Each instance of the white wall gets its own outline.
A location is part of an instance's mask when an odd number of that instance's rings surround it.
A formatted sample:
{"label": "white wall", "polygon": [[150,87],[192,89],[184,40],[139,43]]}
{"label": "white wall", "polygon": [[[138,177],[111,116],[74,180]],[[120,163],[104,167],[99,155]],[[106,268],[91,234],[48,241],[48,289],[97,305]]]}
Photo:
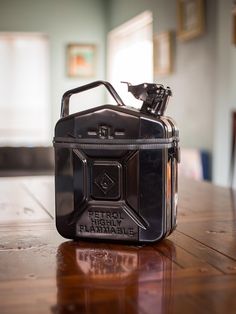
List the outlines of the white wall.
{"label": "white wall", "polygon": [[232,0],[219,0],[219,7],[217,19],[217,36],[216,41],[217,45],[216,74],[217,79],[214,92],[215,96],[214,111],[214,151],[213,149],[214,159],[213,178],[215,183],[225,186],[229,184],[230,170],[230,160],[232,116],[232,112],[236,110],[236,89],[235,85],[236,79],[236,48],[232,43],[232,17],[231,13],[232,7]]}
{"label": "white wall", "polygon": [[[158,76],[154,78],[157,83],[162,83],[171,87],[173,91],[173,97],[170,102],[167,114],[171,115],[177,122],[180,129],[181,141],[182,147],[205,149],[212,153],[213,143],[213,117],[215,68],[215,55],[216,11],[216,0],[206,0],[206,31],[204,35],[191,41],[181,42],[175,39],[173,52],[174,58],[174,70],[173,74],[166,76]],[[145,10],[151,10],[153,14],[154,26],[153,32],[155,34],[170,30],[176,31],[177,24],[176,13],[176,1],[170,0],[148,0],[144,1],[138,0],[111,0],[109,3],[108,26],[108,30],[110,30]]]}

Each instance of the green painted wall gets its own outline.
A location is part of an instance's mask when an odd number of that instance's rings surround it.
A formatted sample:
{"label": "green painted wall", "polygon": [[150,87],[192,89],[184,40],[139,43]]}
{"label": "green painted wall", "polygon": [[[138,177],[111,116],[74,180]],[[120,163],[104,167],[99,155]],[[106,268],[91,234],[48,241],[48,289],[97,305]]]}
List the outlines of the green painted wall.
{"label": "green painted wall", "polygon": [[154,26],[154,31],[158,27],[160,31],[165,31],[168,27],[176,28],[176,1],[170,0],[118,0],[120,1],[113,0],[108,0],[107,2],[109,6],[109,12],[108,19],[107,23],[110,30],[129,20],[130,18],[134,17],[139,14],[146,10],[150,10],[153,12],[154,20],[153,22]]}
{"label": "green painted wall", "polygon": [[[91,81],[91,79],[83,80],[73,79],[66,77],[66,61],[65,57],[66,45],[73,42],[84,43],[93,43],[97,44],[97,75],[94,79],[105,79],[105,49],[106,27],[105,19],[106,17],[105,5],[103,0],[30,0],[0,0],[0,31],[35,32],[45,33],[49,36],[50,44],[50,62],[51,84],[51,106],[50,110],[51,114],[52,130],[55,122],[59,117],[61,96],[66,90]],[[103,92],[99,91],[94,98],[90,97],[90,101],[99,104],[104,102],[104,96]],[[82,98],[82,102],[86,102],[86,98]]]}

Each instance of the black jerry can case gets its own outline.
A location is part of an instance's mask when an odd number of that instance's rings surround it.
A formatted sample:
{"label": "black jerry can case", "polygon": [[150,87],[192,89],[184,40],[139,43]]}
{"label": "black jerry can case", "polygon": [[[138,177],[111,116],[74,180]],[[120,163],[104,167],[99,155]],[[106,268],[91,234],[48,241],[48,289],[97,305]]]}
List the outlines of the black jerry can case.
{"label": "black jerry can case", "polygon": [[[62,97],[61,119],[56,123],[54,140],[55,156],[55,186],[56,208],[56,226],[59,233],[65,238],[74,239],[108,240],[140,243],[157,241],[169,235],[176,226],[177,204],[177,194],[179,151],[179,135],[177,127],[171,118],[163,116],[171,90],[160,85],[146,83],[134,86],[127,82],[128,90],[137,98],[144,102],[140,110],[125,105],[110,83],[103,81],[97,81],[66,92]],[[116,101],[117,105],[104,105],[69,115],[69,100],[71,95],[96,87],[102,84],[105,86]]]}

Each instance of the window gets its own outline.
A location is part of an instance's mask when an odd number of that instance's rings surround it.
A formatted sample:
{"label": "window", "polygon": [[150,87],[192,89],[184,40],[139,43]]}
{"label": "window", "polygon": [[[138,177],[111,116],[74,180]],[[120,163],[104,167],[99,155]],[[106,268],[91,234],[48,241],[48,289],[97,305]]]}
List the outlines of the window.
{"label": "window", "polygon": [[13,146],[26,145],[43,145],[49,143],[49,124],[50,120],[49,99],[49,56],[48,38],[42,34],[14,33],[0,33],[0,127],[0,146],[9,145]]}
{"label": "window", "polygon": [[153,82],[153,43],[152,36],[153,38],[152,23],[152,12],[146,11],[124,24],[110,32],[108,36],[108,79],[114,86],[127,105],[131,105],[136,107],[140,107],[140,101],[135,101],[135,98],[129,93],[127,93],[127,87],[120,83],[120,81],[127,81],[133,84],[139,84],[145,82]]}

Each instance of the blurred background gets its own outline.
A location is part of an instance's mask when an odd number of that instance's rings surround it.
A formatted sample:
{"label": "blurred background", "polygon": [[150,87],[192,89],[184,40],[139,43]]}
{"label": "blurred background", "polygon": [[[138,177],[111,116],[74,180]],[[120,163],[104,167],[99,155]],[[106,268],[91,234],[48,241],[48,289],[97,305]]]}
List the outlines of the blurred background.
{"label": "blurred background", "polygon": [[[212,180],[216,184],[227,186],[234,184],[234,158],[236,126],[236,46],[236,14],[234,1],[230,0],[52,0],[0,0],[0,175],[16,175],[53,173],[53,156],[52,143],[54,126],[60,115],[60,105],[62,94],[67,90],[97,80],[107,80],[112,83],[124,99],[126,104],[138,107],[142,104],[127,94],[127,87],[119,81],[130,81],[131,83],[154,82],[170,86],[173,91],[173,96],[169,103],[167,114],[175,119],[180,129],[182,156],[181,172],[185,175],[198,179]],[[106,103],[111,101],[102,87],[72,98],[71,112]]]}

